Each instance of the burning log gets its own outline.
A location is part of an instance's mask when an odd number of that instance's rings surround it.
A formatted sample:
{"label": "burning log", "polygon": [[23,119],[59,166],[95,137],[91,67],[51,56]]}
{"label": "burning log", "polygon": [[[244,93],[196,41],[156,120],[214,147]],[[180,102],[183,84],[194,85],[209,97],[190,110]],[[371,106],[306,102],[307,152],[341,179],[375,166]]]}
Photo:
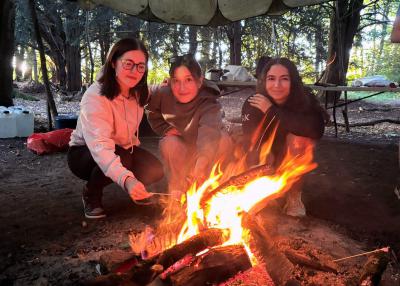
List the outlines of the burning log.
{"label": "burning log", "polygon": [[193,261],[194,260],[194,256],[189,254],[175,263],[162,273],[160,274],[160,278],[163,280],[167,279],[168,277],[184,268],[185,267],[189,266]]}
{"label": "burning log", "polygon": [[195,259],[190,267],[186,267],[172,275],[169,278],[171,285],[176,286],[188,286],[186,285],[196,286],[211,285],[225,281],[239,272],[247,270],[252,266],[245,250],[242,246],[233,245],[214,249],[213,249],[203,254]]}
{"label": "burning log", "polygon": [[129,276],[131,280],[143,285],[150,283],[155,277],[159,273],[163,271],[187,255],[195,255],[201,251],[214,246],[223,244],[226,240],[226,235],[223,230],[217,229],[208,229],[199,234],[192,237],[187,240],[168,249],[153,258],[143,261],[134,267],[130,272]]}
{"label": "burning log", "polygon": [[201,208],[204,208],[207,202],[211,197],[220,192],[223,192],[223,190],[233,186],[239,188],[243,187],[249,182],[259,177],[273,175],[275,170],[269,165],[262,165],[253,168],[242,173],[236,176],[233,176],[225,182],[213,190],[203,196],[200,202]]}
{"label": "burning log", "polygon": [[222,244],[226,241],[227,237],[223,230],[219,229],[208,229],[199,234],[192,237],[181,243],[174,246],[160,254],[158,258],[156,263],[162,265],[165,269],[167,268],[188,254],[194,255],[199,252],[207,248]]}
{"label": "burning log", "polygon": [[244,227],[250,230],[251,239],[250,240],[250,247],[257,258],[265,264],[266,268],[275,285],[284,285],[288,284],[292,285],[296,285],[296,282],[292,278],[295,267],[286,257],[286,256],[277,249],[269,233],[265,229],[259,220],[247,213],[243,220]]}

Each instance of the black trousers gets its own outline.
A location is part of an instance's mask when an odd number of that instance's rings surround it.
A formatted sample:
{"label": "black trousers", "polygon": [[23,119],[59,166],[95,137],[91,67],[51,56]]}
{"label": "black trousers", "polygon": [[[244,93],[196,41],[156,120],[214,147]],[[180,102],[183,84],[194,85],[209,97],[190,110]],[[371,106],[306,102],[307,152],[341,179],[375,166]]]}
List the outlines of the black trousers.
{"label": "black trousers", "polygon": [[[110,178],[105,175],[94,160],[87,146],[73,146],[69,148],[68,155],[68,165],[73,174],[87,182],[87,187],[88,191],[87,196],[95,198],[101,198],[102,194],[103,188],[113,182]],[[132,155],[131,153],[131,149],[126,150],[121,147],[116,145],[114,153],[120,157],[122,165],[129,170],[132,171],[136,178],[146,186],[159,180],[164,176],[162,164],[156,157],[149,152],[134,145]]]}

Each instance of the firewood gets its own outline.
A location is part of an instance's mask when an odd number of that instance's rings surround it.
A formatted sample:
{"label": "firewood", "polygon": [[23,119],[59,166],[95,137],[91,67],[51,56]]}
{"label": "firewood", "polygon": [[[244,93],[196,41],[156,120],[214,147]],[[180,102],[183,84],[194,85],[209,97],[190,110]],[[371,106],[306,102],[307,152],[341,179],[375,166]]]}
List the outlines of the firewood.
{"label": "firewood", "polygon": [[184,268],[185,267],[189,266],[193,261],[194,260],[194,256],[189,254],[183,258],[179,260],[172,265],[168,268],[162,273],[160,274],[160,278],[164,280],[168,277]]}
{"label": "firewood", "polygon": [[275,285],[285,285],[288,283],[295,283],[292,280],[295,267],[286,257],[286,256],[277,249],[271,236],[265,229],[260,221],[254,216],[250,214],[245,214],[243,221],[243,227],[244,227],[250,230],[250,247],[257,259],[265,264],[267,270]]}
{"label": "firewood", "polygon": [[214,246],[223,244],[227,239],[226,235],[223,230],[219,229],[208,229],[199,234],[192,237],[187,240],[168,249],[161,253],[158,258],[156,263],[162,265],[165,269],[167,268],[188,254],[194,255],[201,251]]}
{"label": "firewood", "polygon": [[243,246],[234,245],[232,246],[228,246],[212,249],[198,257],[195,260],[190,267],[185,267],[180,271],[170,276],[171,285],[176,286],[188,286],[186,285],[196,286],[213,285],[225,281],[239,272],[249,269],[251,265],[249,258]]}
{"label": "firewood", "polygon": [[203,196],[200,202],[201,208],[204,208],[207,202],[214,195],[220,192],[224,193],[224,189],[232,186],[240,188],[245,186],[249,182],[259,177],[264,176],[268,176],[274,174],[274,169],[269,165],[261,165],[248,170],[236,176],[233,176],[213,190]]}
{"label": "firewood", "polygon": [[337,274],[337,270],[333,264],[332,262],[332,265],[327,265],[327,264],[308,257],[302,254],[294,252],[295,251],[290,250],[286,250],[285,253],[286,257],[293,263],[302,266],[308,267],[317,270],[327,272],[331,272]]}

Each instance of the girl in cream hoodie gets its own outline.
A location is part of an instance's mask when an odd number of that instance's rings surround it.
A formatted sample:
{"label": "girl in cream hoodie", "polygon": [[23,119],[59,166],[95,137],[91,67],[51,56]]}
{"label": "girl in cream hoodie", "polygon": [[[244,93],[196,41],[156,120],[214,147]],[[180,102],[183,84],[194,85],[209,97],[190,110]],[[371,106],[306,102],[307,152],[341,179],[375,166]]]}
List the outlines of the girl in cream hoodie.
{"label": "girl in cream hoodie", "polygon": [[71,136],[68,163],[71,170],[75,175],[88,182],[84,185],[82,198],[85,216],[89,218],[101,218],[106,216],[102,204],[102,192],[104,187],[113,182],[117,183],[122,189],[126,190],[134,201],[146,199],[152,195],[146,191],[145,185],[155,182],[163,177],[162,164],[157,158],[147,151],[139,147],[138,130],[140,122],[143,116],[143,107],[147,102],[148,98],[147,75],[147,67],[148,53],[142,42],[136,39],[125,38],[119,41],[114,45],[107,57],[102,76],[85,92],[81,102],[81,108],[76,129]]}

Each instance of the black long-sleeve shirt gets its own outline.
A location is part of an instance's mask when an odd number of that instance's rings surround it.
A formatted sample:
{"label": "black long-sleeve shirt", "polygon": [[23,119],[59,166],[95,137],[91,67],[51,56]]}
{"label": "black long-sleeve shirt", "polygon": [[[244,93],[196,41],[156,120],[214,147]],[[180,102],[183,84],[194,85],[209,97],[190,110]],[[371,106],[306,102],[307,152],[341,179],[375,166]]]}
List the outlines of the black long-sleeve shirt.
{"label": "black long-sleeve shirt", "polygon": [[[310,104],[306,107],[298,110],[282,106],[272,105],[265,114],[257,108],[250,105],[247,98],[242,108],[242,127],[244,139],[243,143],[243,147],[246,152],[250,152],[252,137],[256,136],[253,140],[254,147],[253,151],[258,155],[260,146],[267,141],[270,137],[274,128],[278,123],[276,134],[271,149],[272,154],[275,156],[275,164],[279,164],[284,157],[285,151],[286,136],[290,133],[297,136],[306,137],[316,140],[320,139],[324,132],[324,119],[321,109],[314,104]],[[259,134],[255,135],[254,134],[261,123]],[[314,96],[310,94],[306,96]],[[251,156],[254,158],[254,154]]]}

